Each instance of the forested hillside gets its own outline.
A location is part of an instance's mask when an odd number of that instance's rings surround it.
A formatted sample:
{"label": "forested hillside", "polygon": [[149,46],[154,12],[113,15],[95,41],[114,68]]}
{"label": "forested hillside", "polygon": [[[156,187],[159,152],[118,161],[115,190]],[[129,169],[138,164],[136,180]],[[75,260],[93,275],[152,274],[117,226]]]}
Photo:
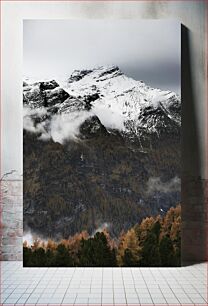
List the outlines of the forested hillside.
{"label": "forested hillside", "polygon": [[178,95],[170,91],[163,91],[157,88],[151,88],[142,81],[138,81],[124,75],[117,66],[107,67],[102,66],[91,70],[75,70],[63,85],[54,80],[33,82],[26,81],[23,85],[24,119],[24,130],[23,134],[24,148],[24,233],[30,232],[44,239],[60,240],[65,239],[82,231],[87,231],[90,236],[99,228],[107,227],[112,238],[117,239],[121,231],[126,231],[146,217],[166,214],[169,208],[180,202],[181,150],[180,142],[181,132],[181,101]]}

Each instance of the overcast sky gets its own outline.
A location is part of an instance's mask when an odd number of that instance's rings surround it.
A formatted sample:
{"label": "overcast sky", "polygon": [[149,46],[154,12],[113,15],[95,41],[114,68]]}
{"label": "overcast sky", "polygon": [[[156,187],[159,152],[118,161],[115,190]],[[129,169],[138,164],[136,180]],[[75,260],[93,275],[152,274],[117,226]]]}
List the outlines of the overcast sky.
{"label": "overcast sky", "polygon": [[171,20],[85,20],[24,20],[23,56],[24,68],[24,77],[28,77],[37,79],[42,78],[68,78],[73,70],[91,68],[103,65],[118,65],[121,70],[127,75],[137,80],[142,80],[150,86],[174,91],[180,94],[180,66],[181,54],[180,31],[180,22]]}

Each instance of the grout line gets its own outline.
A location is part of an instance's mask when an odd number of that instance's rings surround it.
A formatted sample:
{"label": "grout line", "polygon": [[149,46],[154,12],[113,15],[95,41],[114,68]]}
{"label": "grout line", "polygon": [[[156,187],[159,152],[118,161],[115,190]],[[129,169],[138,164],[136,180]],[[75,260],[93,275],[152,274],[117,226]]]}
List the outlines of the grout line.
{"label": "grout line", "polygon": [[139,296],[137,290],[136,291],[135,280],[134,275],[132,271],[132,267],[130,270],[131,271],[131,275],[133,280],[134,288],[135,291],[140,305],[141,305]]}
{"label": "grout line", "polygon": [[[71,282],[75,273],[75,269],[73,269],[73,273],[72,273],[70,281],[67,288],[63,297],[62,302],[62,304],[66,295],[66,293],[69,288]],[[77,293],[76,296],[74,300],[75,302],[77,295]]]}
{"label": "grout line", "polygon": [[115,298],[114,285],[114,272],[113,274],[114,270],[112,267],[112,279],[113,293],[113,305],[115,305]]}
{"label": "grout line", "polygon": [[104,272],[103,267],[101,271],[102,271],[101,287],[101,305],[103,305],[103,284]]}
{"label": "grout line", "polygon": [[147,290],[149,293],[150,297],[152,301],[153,306],[154,304],[152,297],[152,296],[147,285],[146,281],[142,272],[142,269],[140,269],[142,277],[146,286]]}
{"label": "grout line", "polygon": [[122,282],[123,284],[125,297],[126,303],[127,304],[126,290],[124,281],[123,272],[125,268],[121,268],[121,272]]}

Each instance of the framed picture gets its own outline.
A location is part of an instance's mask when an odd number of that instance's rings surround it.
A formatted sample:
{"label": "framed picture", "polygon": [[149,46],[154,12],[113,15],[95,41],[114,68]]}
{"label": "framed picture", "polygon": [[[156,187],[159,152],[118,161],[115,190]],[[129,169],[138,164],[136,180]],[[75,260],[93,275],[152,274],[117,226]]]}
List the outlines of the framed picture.
{"label": "framed picture", "polygon": [[24,222],[23,255],[24,266],[136,267],[169,266],[180,266],[181,184],[181,80],[180,74],[181,58],[181,23],[173,20],[37,20],[24,20],[23,29],[23,141],[24,145],[23,170],[24,191],[23,212]]}

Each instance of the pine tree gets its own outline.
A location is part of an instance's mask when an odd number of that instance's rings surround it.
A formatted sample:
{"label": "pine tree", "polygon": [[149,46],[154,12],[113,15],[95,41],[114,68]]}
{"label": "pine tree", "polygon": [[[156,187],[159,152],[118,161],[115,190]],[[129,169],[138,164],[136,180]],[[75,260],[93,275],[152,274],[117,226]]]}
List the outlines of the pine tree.
{"label": "pine tree", "polygon": [[30,248],[26,246],[26,248],[24,245],[23,250],[23,262],[24,266],[28,267],[32,267],[33,266],[32,259],[32,252],[31,248]]}
{"label": "pine tree", "polygon": [[138,265],[138,261],[135,261],[135,259],[133,255],[131,250],[127,248],[126,250],[125,248],[123,259],[123,266],[128,267],[134,267]]}
{"label": "pine tree", "polygon": [[156,221],[152,226],[151,231],[154,235],[155,233],[155,235],[157,239],[158,242],[159,240],[160,233],[161,227],[161,225],[159,221]]}
{"label": "pine tree", "polygon": [[165,267],[175,266],[176,264],[176,260],[174,252],[173,244],[169,236],[168,237],[167,235],[163,237],[160,242],[159,248],[161,261],[161,265]]}
{"label": "pine tree", "polygon": [[63,244],[59,244],[56,250],[55,263],[56,266],[66,267],[70,267],[73,266],[73,262],[68,250]]}
{"label": "pine tree", "polygon": [[44,267],[46,264],[45,250],[41,247],[40,247],[36,249],[32,252],[32,256],[33,266],[38,267]]}
{"label": "pine tree", "polygon": [[106,236],[102,233],[97,232],[94,237],[87,240],[82,239],[81,243],[81,247],[79,253],[78,252],[79,260],[79,265],[82,266],[95,266],[93,267],[99,266],[103,267],[116,266],[116,264],[115,249],[111,250],[107,242]]}
{"label": "pine tree", "polygon": [[160,266],[160,256],[157,237],[154,233],[150,232],[149,233],[146,239],[143,244],[142,253],[141,251],[142,257],[142,258],[140,262],[141,264],[141,266],[148,267]]}

